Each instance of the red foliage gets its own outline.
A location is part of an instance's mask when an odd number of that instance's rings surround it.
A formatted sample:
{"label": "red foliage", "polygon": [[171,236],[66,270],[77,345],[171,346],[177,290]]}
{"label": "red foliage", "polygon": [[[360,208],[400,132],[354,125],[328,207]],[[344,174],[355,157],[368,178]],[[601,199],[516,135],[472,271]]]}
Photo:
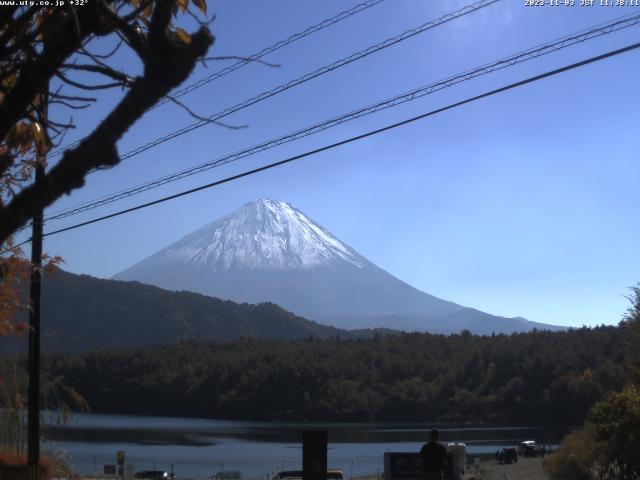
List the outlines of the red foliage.
{"label": "red foliage", "polygon": [[[25,456],[19,456],[0,452],[0,479],[5,480],[28,480],[27,469],[27,461]],[[51,469],[49,463],[46,459],[41,459],[40,464],[40,480],[51,480]]]}

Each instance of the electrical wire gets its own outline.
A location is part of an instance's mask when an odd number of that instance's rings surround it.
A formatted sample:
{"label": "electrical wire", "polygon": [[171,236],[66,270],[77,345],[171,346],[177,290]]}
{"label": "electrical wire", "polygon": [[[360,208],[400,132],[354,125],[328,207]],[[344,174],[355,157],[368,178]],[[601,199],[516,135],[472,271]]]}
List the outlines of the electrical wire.
{"label": "electrical wire", "polygon": [[[171,93],[172,98],[178,98],[233,72],[278,50],[310,35],[342,21],[385,1],[386,0],[368,0],[338,14],[324,20],[319,23],[309,27],[302,31],[294,34],[289,37],[261,50],[226,67],[213,73],[208,76],[190,84],[181,89]],[[66,146],[49,153],[49,159],[62,154],[67,150],[73,148],[81,143],[82,140],[78,140]],[[152,110],[170,101],[168,98],[165,98],[147,110]]]}
{"label": "electrical wire", "polygon": [[[203,86],[244,66],[278,50],[305,37],[352,16],[384,1],[385,0],[369,0],[369,1],[359,4],[352,8],[317,24],[291,36],[285,40],[280,41],[271,46],[264,49],[257,53],[239,61],[227,67],[181,89],[171,94],[173,98],[177,98],[187,94]],[[154,108],[171,100],[165,99],[152,107]]]}
{"label": "electrical wire", "polygon": [[[325,66],[245,100],[241,102],[204,119],[195,122],[175,131],[157,138],[120,155],[120,161],[126,160],[142,153],[152,148],[200,128],[218,121],[228,116],[302,84],[343,67],[422,33],[496,3],[502,0],[480,0],[455,11],[411,29],[405,31],[400,34]],[[97,168],[88,173],[98,172]]]}
{"label": "electrical wire", "polygon": [[[425,113],[399,122],[358,135],[275,162],[184,191],[129,208],[63,228],[44,233],[43,237],[49,236],[72,230],[159,204],[203,190],[208,189],[292,162],[382,133],[417,121],[467,104],[485,98],[571,70],[640,48],[640,42],[621,48],[527,78],[507,85]],[[20,246],[32,240],[28,239],[16,246]]]}
{"label": "electrical wire", "polygon": [[131,158],[159,145],[191,132],[204,126],[218,121],[228,116],[302,84],[355,62],[361,59],[453,20],[496,3],[501,0],[481,0],[439,18],[403,32],[398,35],[339,60],[267,91],[261,93],[244,101],[219,112],[205,119],[197,121],[180,129],[158,138],[127,152],[119,157],[121,161]]}
{"label": "electrical wire", "polygon": [[114,202],[217,167],[305,137],[353,120],[414,100],[459,83],[484,75],[584,42],[640,23],[640,14],[627,16],[583,30],[531,48],[465,72],[447,78],[331,119],[225,156],[127,189],[89,202],[54,213],[46,217],[47,221],[62,219],[76,214],[94,209]]}

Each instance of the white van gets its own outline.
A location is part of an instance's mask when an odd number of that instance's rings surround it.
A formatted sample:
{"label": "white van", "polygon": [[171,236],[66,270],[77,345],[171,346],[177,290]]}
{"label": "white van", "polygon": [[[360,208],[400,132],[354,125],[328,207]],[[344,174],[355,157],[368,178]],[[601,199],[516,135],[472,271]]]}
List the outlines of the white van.
{"label": "white van", "polygon": [[[303,470],[292,470],[290,471],[284,471],[276,473],[272,478],[272,480],[303,480]],[[344,475],[342,470],[338,469],[327,469],[327,480],[344,480]]]}

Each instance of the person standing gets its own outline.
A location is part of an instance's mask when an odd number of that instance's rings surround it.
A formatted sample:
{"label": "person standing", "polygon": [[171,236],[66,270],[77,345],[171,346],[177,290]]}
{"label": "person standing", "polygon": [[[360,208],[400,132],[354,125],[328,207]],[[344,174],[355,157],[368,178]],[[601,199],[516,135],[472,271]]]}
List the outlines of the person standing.
{"label": "person standing", "polygon": [[432,429],[430,432],[430,441],[423,446],[420,451],[420,456],[422,460],[423,470],[425,480],[442,480],[443,476],[443,469],[446,462],[447,455],[445,447],[442,444],[438,443],[439,433],[437,429]]}

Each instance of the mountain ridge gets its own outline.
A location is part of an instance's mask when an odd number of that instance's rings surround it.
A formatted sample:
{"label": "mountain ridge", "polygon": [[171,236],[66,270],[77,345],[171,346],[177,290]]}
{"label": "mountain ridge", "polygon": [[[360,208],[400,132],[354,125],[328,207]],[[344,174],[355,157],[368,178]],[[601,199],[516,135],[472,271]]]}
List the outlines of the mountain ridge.
{"label": "mountain ridge", "polygon": [[[270,301],[305,318],[342,329],[367,328],[388,328],[400,330],[452,333],[465,329],[478,333],[509,333],[537,328],[558,329],[562,327],[496,316],[441,299],[412,287],[374,264],[302,212],[286,202],[261,199],[244,205],[237,210],[200,228],[112,277],[118,280],[136,280],[170,290],[187,290],[239,302],[256,303]],[[384,317],[395,319],[392,324],[379,322]]]}
{"label": "mountain ridge", "polygon": [[[174,343],[183,340],[195,340],[209,342],[222,342],[248,337],[270,340],[300,340],[312,337],[322,339],[337,337],[346,338],[371,336],[366,332],[352,333],[304,319],[272,303],[263,303],[255,305],[241,304],[186,291],[174,292],[133,281],[119,281],[74,274],[57,268],[54,275],[43,279],[42,296],[42,343],[44,351],[67,352],[82,352],[94,349],[115,350]],[[26,347],[26,336],[16,344],[8,338],[0,338],[0,351]],[[27,321],[27,312],[18,320]]]}
{"label": "mountain ridge", "polygon": [[269,269],[282,270],[287,268],[302,269],[309,268],[333,259],[343,259],[359,268],[366,259],[332,235],[322,227],[312,222],[301,212],[285,202],[277,202],[267,199],[262,199],[256,202],[247,203],[238,210],[215,221],[203,226],[174,243],[118,274],[114,275],[114,279],[158,261],[170,262],[174,260],[182,262],[187,269],[207,268],[214,271],[227,271],[233,268],[242,270],[265,270]]}

